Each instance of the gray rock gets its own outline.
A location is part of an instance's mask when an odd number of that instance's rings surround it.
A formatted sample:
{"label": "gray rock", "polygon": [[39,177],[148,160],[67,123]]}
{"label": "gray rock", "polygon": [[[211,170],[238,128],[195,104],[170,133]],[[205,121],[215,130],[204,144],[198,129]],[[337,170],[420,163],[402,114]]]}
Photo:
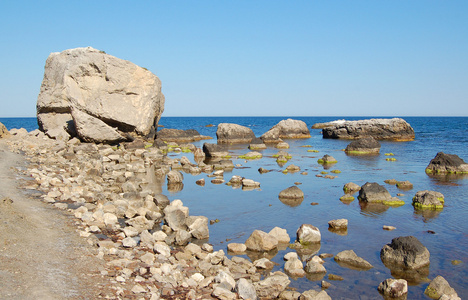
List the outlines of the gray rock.
{"label": "gray rock", "polygon": [[454,174],[459,174],[468,173],[468,164],[464,162],[464,160],[454,154],[446,154],[442,152],[438,152],[435,158],[431,160],[429,164],[426,168],[426,173],[431,174],[447,174],[445,173]]}
{"label": "gray rock", "polygon": [[246,241],[245,244],[248,250],[263,252],[272,250],[277,248],[278,244],[278,240],[276,238],[269,234],[260,230],[255,230]]}
{"label": "gray rock", "polygon": [[346,153],[349,154],[361,155],[366,154],[378,154],[380,151],[381,146],[379,142],[372,137],[365,137],[352,142],[348,144],[345,150]]}
{"label": "gray rock", "polygon": [[209,143],[204,143],[203,146],[203,152],[205,153],[206,157],[217,158],[221,158],[228,157],[229,155],[229,153],[223,146],[215,144]]}
{"label": "gray rock", "polygon": [[247,127],[236,124],[228,123],[219,123],[216,132],[218,144],[227,144],[246,143],[250,143],[254,138],[255,140],[255,135],[251,129]]}
{"label": "gray rock", "polygon": [[322,158],[318,160],[318,163],[323,164],[332,164],[337,162],[337,160],[333,157],[329,155],[325,154]]}
{"label": "gray rock", "polygon": [[204,216],[190,216],[186,218],[186,224],[188,227],[190,234],[195,238],[200,240],[203,239],[208,239],[209,237],[208,218]]}
{"label": "gray rock", "polygon": [[250,281],[244,278],[240,278],[236,283],[236,291],[241,299],[245,299],[256,300],[257,298],[255,287],[253,285]]}
{"label": "gray rock", "polygon": [[75,127],[71,114],[71,106],[76,108],[95,118],[99,119],[112,127],[117,127],[120,131],[137,135],[145,136],[155,132],[155,128],[164,109],[164,97],[161,91],[161,82],[154,74],[128,61],[122,60],[95,49],[89,47],[66,50],[60,53],[51,53],[46,62],[44,76],[37,102],[37,113],[39,128],[50,136],[57,137],[63,134],[69,134],[74,135]]}
{"label": "gray rock", "polygon": [[361,201],[373,203],[396,204],[402,202],[401,200],[395,197],[392,197],[388,191],[385,187],[374,182],[366,182],[361,188],[359,192],[358,199]]}
{"label": "gray rock", "polygon": [[309,244],[320,243],[321,241],[321,235],[320,230],[316,227],[312,225],[308,224],[302,224],[296,233],[296,240],[300,243],[305,245]]}
{"label": "gray rock", "polygon": [[352,182],[348,182],[350,183],[345,184],[343,188],[344,192],[347,193],[353,193],[358,191],[362,188],[360,186]]}
{"label": "gray rock", "polygon": [[81,140],[85,142],[96,143],[107,143],[114,144],[126,140],[126,137],[122,136],[117,129],[110,126],[103,121],[98,118],[92,116],[72,106],[71,112],[76,132],[78,136]]}
{"label": "gray rock", "polygon": [[335,229],[341,229],[339,230],[347,229],[348,225],[348,220],[346,219],[338,219],[336,220],[332,220],[328,222],[330,228]]}
{"label": "gray rock", "polygon": [[158,131],[156,135],[158,140],[169,142],[184,143],[202,140],[211,139],[211,137],[202,135],[197,131],[193,129],[185,130],[175,129],[163,128],[162,130]]}
{"label": "gray rock", "polygon": [[304,198],[304,194],[302,190],[296,186],[292,186],[288,188],[283,190],[279,193],[279,198],[282,199],[302,199]]}
{"label": "gray rock", "polygon": [[383,263],[388,267],[392,269],[398,267],[404,269],[417,269],[429,265],[430,261],[430,254],[427,248],[416,238],[412,236],[407,236],[403,237],[393,238],[391,243],[386,245],[381,249],[380,256]]}
{"label": "gray rock", "polygon": [[247,147],[251,150],[263,150],[268,148],[266,146],[260,138],[254,138],[250,143],[249,147]]}
{"label": "gray rock", "polygon": [[323,126],[322,133],[324,138],[356,139],[371,136],[377,140],[411,141],[415,138],[414,130],[406,121],[400,118],[394,118],[392,119],[375,119],[351,121],[335,121]]}
{"label": "gray rock", "polygon": [[396,298],[404,296],[408,291],[407,281],[403,279],[397,279],[389,278],[391,279],[387,279],[380,283],[377,290],[385,296],[391,298]]}
{"label": "gray rock", "polygon": [[269,233],[269,234],[277,239],[279,244],[280,243],[289,244],[290,242],[290,237],[286,229],[283,229],[279,227],[274,227]]}
{"label": "gray rock", "polygon": [[315,274],[326,273],[326,268],[320,263],[312,259],[308,260],[304,269],[307,273],[311,274]]}
{"label": "gray rock", "polygon": [[236,294],[221,286],[217,286],[213,291],[211,295],[219,299],[224,300],[233,300],[237,298],[236,295]]}
{"label": "gray rock", "polygon": [[371,264],[362,258],[357,256],[355,252],[352,250],[346,250],[337,254],[334,258],[334,260],[338,262],[347,267],[349,266],[349,267],[357,269],[367,270],[373,268],[372,264]]}
{"label": "gray rock", "polygon": [[276,143],[280,142],[280,139],[287,139],[310,138],[311,136],[309,130],[305,122],[298,120],[288,119],[286,120],[281,120],[278,124],[274,126],[260,137],[264,143]]}

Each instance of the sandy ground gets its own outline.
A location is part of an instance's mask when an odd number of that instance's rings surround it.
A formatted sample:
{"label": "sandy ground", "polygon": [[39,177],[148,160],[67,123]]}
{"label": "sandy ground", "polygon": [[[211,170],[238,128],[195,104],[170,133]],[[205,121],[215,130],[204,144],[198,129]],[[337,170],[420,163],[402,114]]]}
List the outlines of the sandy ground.
{"label": "sandy ground", "polygon": [[104,261],[97,258],[92,254],[91,246],[87,244],[86,239],[79,237],[72,217],[48,204],[42,202],[37,198],[28,195],[21,187],[23,181],[14,169],[26,165],[23,156],[9,151],[4,138],[0,140],[0,299],[96,299],[113,293],[108,286],[108,279],[100,274],[104,267]]}

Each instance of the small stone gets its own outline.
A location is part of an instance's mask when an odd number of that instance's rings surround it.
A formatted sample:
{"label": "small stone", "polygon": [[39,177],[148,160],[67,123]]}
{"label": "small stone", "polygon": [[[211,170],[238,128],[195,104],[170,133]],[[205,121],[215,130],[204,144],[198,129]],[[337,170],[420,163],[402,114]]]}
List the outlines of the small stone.
{"label": "small stone", "polygon": [[245,252],[247,248],[245,244],[237,243],[230,243],[229,245],[228,243],[227,249],[229,252],[236,253],[243,253]]}
{"label": "small stone", "polygon": [[408,292],[407,281],[403,279],[387,279],[380,283],[378,287],[378,291],[382,293],[385,296],[392,298],[396,298],[401,297],[407,293]]}
{"label": "small stone", "polygon": [[391,231],[396,229],[396,227],[388,225],[383,225],[383,229],[386,230]]}

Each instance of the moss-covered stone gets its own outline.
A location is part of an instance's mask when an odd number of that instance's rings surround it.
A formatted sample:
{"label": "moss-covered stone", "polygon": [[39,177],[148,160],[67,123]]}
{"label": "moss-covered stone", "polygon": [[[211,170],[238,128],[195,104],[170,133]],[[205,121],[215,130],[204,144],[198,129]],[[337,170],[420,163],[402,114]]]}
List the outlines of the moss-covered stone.
{"label": "moss-covered stone", "polygon": [[347,202],[355,201],[354,200],[355,198],[353,196],[349,195],[342,195],[344,196],[340,197],[340,201]]}
{"label": "moss-covered stone", "polygon": [[341,173],[341,171],[339,170],[333,170],[330,172],[337,174]]}
{"label": "moss-covered stone", "polygon": [[310,149],[306,151],[309,152],[317,153],[320,151],[318,150]]}
{"label": "moss-covered stone", "polygon": [[385,153],[385,156],[394,156],[394,154],[392,153]]}
{"label": "moss-covered stone", "polygon": [[397,161],[397,159],[395,158],[386,158],[386,161]]}
{"label": "moss-covered stone", "polygon": [[400,206],[404,205],[405,203],[404,201],[399,199],[400,200],[388,200],[382,201],[382,204],[389,206],[399,207]]}

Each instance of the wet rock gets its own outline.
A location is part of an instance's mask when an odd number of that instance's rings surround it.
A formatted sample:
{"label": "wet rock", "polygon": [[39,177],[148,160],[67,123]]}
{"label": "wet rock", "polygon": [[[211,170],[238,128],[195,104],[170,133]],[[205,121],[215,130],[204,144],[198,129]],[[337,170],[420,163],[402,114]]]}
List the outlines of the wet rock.
{"label": "wet rock", "polygon": [[367,270],[373,268],[373,266],[368,262],[362,258],[357,256],[355,252],[352,250],[346,250],[337,254],[334,258],[334,260],[340,263],[345,266],[357,269]]}
{"label": "wet rock", "polygon": [[279,198],[282,199],[302,199],[304,198],[304,194],[300,188],[296,186],[292,186],[284,190],[282,190],[279,194]]}
{"label": "wet rock", "polygon": [[254,138],[255,140],[255,135],[251,129],[247,127],[236,124],[228,123],[219,123],[216,132],[218,144],[225,144],[246,143],[250,143]]}
{"label": "wet rock", "polygon": [[267,149],[266,145],[264,144],[262,140],[258,138],[254,138],[250,143],[249,147],[247,147],[251,150],[262,150]]}
{"label": "wet rock", "polygon": [[375,119],[351,121],[345,121],[345,120],[330,122],[321,126],[323,127],[322,133],[324,138],[355,139],[371,136],[377,140],[409,141],[414,140],[415,135],[412,127],[407,122],[400,118],[395,118],[391,119]]}
{"label": "wet rock", "polygon": [[398,181],[396,184],[397,188],[404,190],[409,190],[413,188],[413,184],[411,182],[407,181]]}
{"label": "wet rock", "polygon": [[289,144],[283,141],[278,142],[275,146],[275,148],[280,149],[289,149],[290,145],[289,147]]}
{"label": "wet rock", "polygon": [[286,167],[285,171],[291,173],[298,172],[300,171],[300,167],[297,166],[293,164],[289,165],[288,167]]}
{"label": "wet rock", "polygon": [[250,179],[244,179],[246,178],[242,179],[242,184],[243,188],[256,188],[260,187],[260,183]]}
{"label": "wet rock", "polygon": [[258,282],[253,283],[257,293],[257,297],[262,298],[268,298],[270,299],[278,297],[279,294],[285,290],[288,285],[289,285],[290,281],[287,275],[281,272],[277,271],[277,272],[272,273],[265,279]]}
{"label": "wet rock", "polygon": [[397,298],[402,297],[407,294],[408,290],[407,281],[403,279],[397,279],[389,278],[391,279],[387,279],[380,283],[377,290],[385,296],[391,298]]}
{"label": "wet rock", "polygon": [[282,300],[298,300],[301,295],[302,294],[296,291],[284,290],[286,291],[281,292],[278,298]]}
{"label": "wet rock", "polygon": [[337,160],[333,157],[329,155],[324,155],[322,158],[317,161],[320,164],[326,164],[337,163]]}
{"label": "wet rock", "polygon": [[277,248],[278,244],[278,240],[276,238],[269,234],[260,230],[255,230],[250,236],[245,243],[246,246],[248,250],[263,252],[272,250]]}
{"label": "wet rock", "polygon": [[429,297],[433,299],[438,299],[444,295],[451,297],[450,299],[454,299],[459,296],[456,292],[442,276],[438,276],[433,280],[432,280],[426,289],[424,293]]}
{"label": "wet rock", "polygon": [[401,205],[405,203],[396,197],[392,197],[385,187],[374,182],[368,182],[362,186],[359,192],[358,200],[371,203],[382,203],[386,205]]}
{"label": "wet rock", "polygon": [[393,238],[391,243],[386,245],[381,249],[380,256],[383,263],[390,268],[398,267],[404,269],[417,269],[429,265],[430,261],[430,254],[427,248],[416,238],[412,236],[406,236],[402,237]]}
{"label": "wet rock", "polygon": [[358,191],[362,188],[360,186],[352,182],[348,182],[350,183],[345,184],[343,188],[343,191],[347,194],[353,193]]}
{"label": "wet rock", "polygon": [[307,273],[312,274],[324,274],[327,272],[325,268],[322,263],[320,263],[313,259],[309,259],[311,260],[308,260],[304,269]]}
{"label": "wet rock", "polygon": [[377,154],[381,151],[380,150],[381,146],[379,142],[372,137],[365,137],[367,138],[362,138],[352,142],[348,144],[345,150],[346,154],[356,155]]}
{"label": "wet rock", "polygon": [[264,143],[277,143],[281,139],[288,139],[307,138],[311,137],[309,130],[305,122],[298,120],[289,119],[285,120],[281,120],[278,124],[274,126],[260,137]]}
{"label": "wet rock", "polygon": [[271,269],[276,265],[272,261],[265,257],[258,259],[253,262],[253,264],[256,268],[263,269]]}
{"label": "wet rock", "polygon": [[196,181],[197,186],[198,185],[203,186],[205,185],[205,179],[203,178]]}
{"label": "wet rock", "polygon": [[328,222],[330,228],[338,230],[342,230],[347,229],[348,225],[348,220],[346,219],[339,219],[335,220],[332,220]]}
{"label": "wet rock", "polygon": [[386,230],[391,231],[396,229],[396,227],[388,225],[383,225],[383,229]]}
{"label": "wet rock", "polygon": [[290,256],[288,260],[286,262],[284,266],[284,269],[286,273],[293,277],[301,277],[305,276],[305,272],[304,270],[302,261],[298,258],[297,254],[294,256]]}
{"label": "wet rock", "polygon": [[426,173],[431,174],[437,174],[442,173],[440,174],[450,173],[459,174],[468,173],[468,164],[464,162],[464,160],[454,154],[447,154],[440,152],[434,157],[426,168]]}
{"label": "wet rock", "polygon": [[264,174],[270,172],[270,170],[265,169],[262,167],[261,166],[258,170],[258,171],[260,174]]}
{"label": "wet rock", "polygon": [[308,245],[306,244],[320,243],[321,241],[321,235],[320,230],[316,227],[312,225],[308,224],[302,224],[296,233],[296,240],[301,244]]}
{"label": "wet rock", "polygon": [[416,210],[417,209],[442,209],[444,204],[444,197],[442,193],[433,191],[423,190],[425,191],[418,191],[414,197],[413,198],[412,203]]}
{"label": "wet rock", "polygon": [[178,171],[172,170],[167,175],[167,183],[170,184],[178,184],[183,182],[183,175],[182,173]]}
{"label": "wet rock", "polygon": [[263,155],[259,152],[255,151],[252,151],[240,156],[237,158],[244,159],[258,159],[262,158]]}

